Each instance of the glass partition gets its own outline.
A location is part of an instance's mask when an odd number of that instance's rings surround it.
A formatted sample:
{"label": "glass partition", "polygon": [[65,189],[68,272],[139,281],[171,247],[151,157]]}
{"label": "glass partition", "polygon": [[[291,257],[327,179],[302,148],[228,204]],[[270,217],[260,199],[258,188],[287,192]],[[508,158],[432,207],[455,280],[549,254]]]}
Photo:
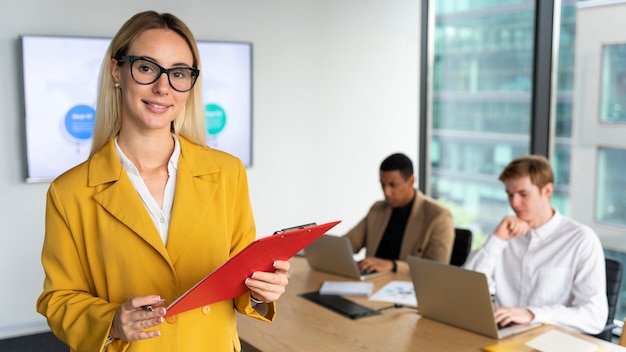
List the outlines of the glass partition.
{"label": "glass partition", "polygon": [[533,69],[535,1],[451,1],[435,0],[434,53],[432,107],[432,125],[430,149],[431,174],[429,175],[428,192],[453,211],[456,226],[471,228],[475,234],[474,246],[478,246],[509,210],[507,198],[498,176],[503,167],[515,157],[529,152],[532,77]]}

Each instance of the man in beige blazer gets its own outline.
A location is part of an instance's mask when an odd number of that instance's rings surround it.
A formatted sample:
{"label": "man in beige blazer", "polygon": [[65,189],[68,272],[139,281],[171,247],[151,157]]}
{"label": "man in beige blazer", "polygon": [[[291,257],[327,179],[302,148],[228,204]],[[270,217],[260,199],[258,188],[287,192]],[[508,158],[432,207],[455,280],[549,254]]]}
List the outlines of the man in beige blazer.
{"label": "man in beige blazer", "polygon": [[385,200],[376,202],[370,209],[367,215],[353,228],[345,236],[349,238],[354,252],[358,252],[365,246],[367,257],[358,263],[362,272],[389,271],[410,274],[405,258],[409,255],[421,257],[449,264],[454,238],[454,227],[451,213],[431,198],[414,188],[415,179],[411,160],[404,154],[397,153],[389,156],[381,164],[379,177]]}

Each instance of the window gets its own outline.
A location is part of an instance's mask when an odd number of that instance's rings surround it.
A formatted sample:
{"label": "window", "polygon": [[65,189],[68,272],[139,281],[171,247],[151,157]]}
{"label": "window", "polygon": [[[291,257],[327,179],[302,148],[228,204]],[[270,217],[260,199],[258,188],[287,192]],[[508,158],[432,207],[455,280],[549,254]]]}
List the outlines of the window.
{"label": "window", "polygon": [[601,89],[600,115],[599,118],[601,123],[626,123],[626,70],[624,63],[626,60],[626,44],[613,44],[603,46]]}
{"label": "window", "polygon": [[474,246],[480,244],[508,211],[507,198],[498,177],[503,167],[515,157],[529,152],[535,16],[534,1],[451,1],[439,0],[434,2],[435,21],[434,32],[434,59],[432,89],[432,125],[430,151],[430,174],[427,192],[440,201],[455,204],[454,216],[457,226],[471,228],[474,233]]}
{"label": "window", "polygon": [[595,218],[596,222],[611,225],[626,227],[626,180],[624,176],[626,173],[626,163],[622,162],[626,159],[626,149],[610,148],[599,148],[598,153],[596,172],[596,183]]}
{"label": "window", "polygon": [[[607,257],[618,258],[626,268],[626,254],[623,237],[626,232],[626,166],[626,144],[623,137],[626,125],[626,41],[623,28],[617,29],[615,23],[623,23],[623,9],[605,8],[601,19],[588,19],[586,36],[602,43],[601,54],[582,53],[584,59],[577,63],[576,34],[578,12],[581,7],[618,6],[614,4],[572,0],[553,1],[525,0],[458,1],[432,0],[427,2],[428,14],[423,19],[431,22],[423,29],[430,37],[422,46],[430,57],[423,56],[422,77],[429,77],[422,83],[421,146],[428,154],[421,154],[419,187],[451,210],[457,227],[468,227],[475,233],[473,248],[479,247],[505,214],[511,213],[503,186],[498,180],[499,172],[516,156],[536,152],[536,140],[543,139],[555,173],[555,189],[551,204],[563,214],[593,227],[603,240]],[[573,178],[581,180],[580,171],[569,162],[572,156],[588,155],[586,150],[578,154],[572,129],[576,112],[597,126],[583,127],[586,141],[598,141],[592,152],[597,155],[596,163],[578,163],[587,173],[582,187],[570,187]],[[537,92],[546,87],[537,71],[546,66],[543,56],[549,52],[548,68],[555,56],[556,81],[546,85],[555,89],[542,97],[550,100],[549,112],[539,118],[536,108]],[[626,269],[616,318],[621,321],[626,314]],[[601,76],[600,83],[591,82],[588,76],[574,79],[581,66]],[[547,36],[558,39],[557,45],[539,46],[545,38],[546,16],[550,30]],[[610,235],[616,246],[604,240],[597,224],[612,229]],[[577,203],[571,204],[572,189],[589,191]],[[544,6],[555,3],[561,6],[547,17]],[[578,215],[579,206],[592,213],[587,219]],[[603,25],[608,13],[615,13],[613,21]],[[544,130],[535,128],[538,121],[550,126]],[[555,34],[551,33],[553,23],[559,23]],[[601,70],[595,68],[595,58],[601,62]],[[583,102],[574,106],[574,95]],[[575,92],[575,79],[579,88]],[[611,33],[608,38],[601,33]]]}

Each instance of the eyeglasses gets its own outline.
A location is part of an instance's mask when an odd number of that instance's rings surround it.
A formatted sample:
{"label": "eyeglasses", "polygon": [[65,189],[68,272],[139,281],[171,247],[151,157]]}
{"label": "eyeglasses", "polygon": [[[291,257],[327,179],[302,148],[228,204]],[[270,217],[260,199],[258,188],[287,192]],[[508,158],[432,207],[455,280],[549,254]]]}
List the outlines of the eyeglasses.
{"label": "eyeglasses", "polygon": [[129,62],[131,75],[135,82],[142,85],[148,85],[157,81],[164,72],[167,75],[170,86],[175,90],[179,92],[186,92],[192,89],[199,75],[199,70],[193,67],[181,66],[166,69],[149,58],[138,56],[124,56],[117,61],[124,62]]}

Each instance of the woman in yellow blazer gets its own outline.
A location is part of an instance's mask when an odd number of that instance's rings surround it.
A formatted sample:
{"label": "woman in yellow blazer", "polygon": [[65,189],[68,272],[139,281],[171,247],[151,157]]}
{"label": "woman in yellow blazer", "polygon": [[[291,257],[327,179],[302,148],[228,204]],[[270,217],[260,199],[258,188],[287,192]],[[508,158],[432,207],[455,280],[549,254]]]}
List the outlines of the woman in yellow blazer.
{"label": "woman in yellow blazer", "polygon": [[[58,177],[50,186],[47,196],[46,231],[42,254],[42,262],[46,276],[43,291],[37,302],[37,310],[47,318],[52,331],[74,351],[239,351],[241,347],[236,329],[235,311],[268,321],[275,317],[275,303],[287,285],[288,262],[276,261],[274,273],[255,272],[245,283],[251,290],[240,297],[185,312],[165,319],[166,306],[204,277],[256,238],[255,227],[249,198],[246,171],[240,160],[228,154],[207,148],[204,141],[201,89],[197,81],[200,66],[197,47],[189,29],[175,16],[150,11],[137,14],[127,21],[113,39],[103,64],[91,156],[88,160]],[[151,311],[141,308],[149,305],[155,308]]]}

